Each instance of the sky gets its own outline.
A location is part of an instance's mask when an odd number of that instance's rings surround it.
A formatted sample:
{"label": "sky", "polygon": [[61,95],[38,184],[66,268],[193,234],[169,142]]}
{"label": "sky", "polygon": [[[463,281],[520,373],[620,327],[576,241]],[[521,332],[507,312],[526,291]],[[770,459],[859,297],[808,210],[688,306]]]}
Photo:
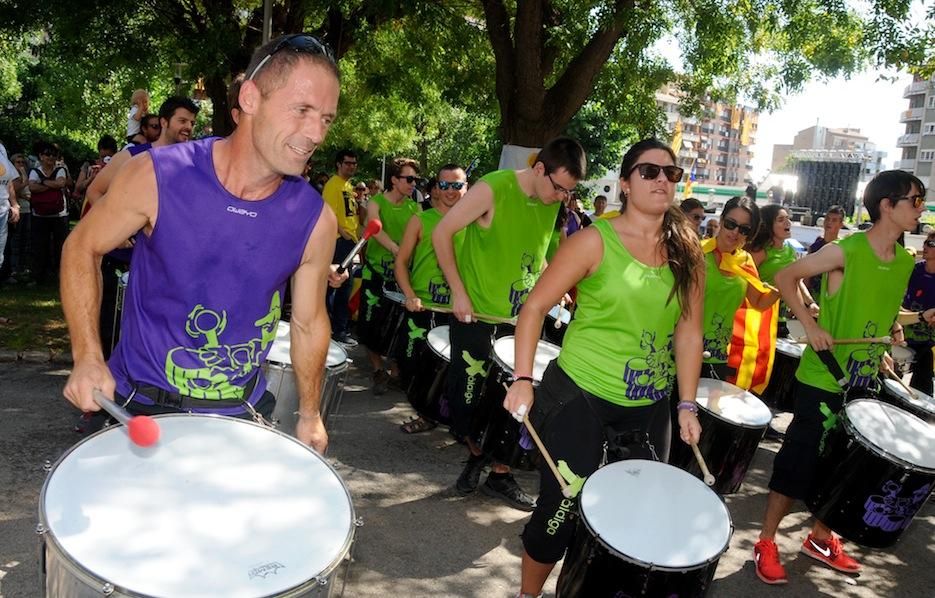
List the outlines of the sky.
{"label": "sky", "polygon": [[887,76],[897,76],[895,82],[877,80],[879,72],[863,72],[848,79],[836,78],[823,82],[815,81],[807,85],[801,93],[786,98],[781,108],[772,113],[760,113],[754,148],[753,179],[758,182],[766,175],[770,167],[773,144],[791,143],[796,132],[816,124],[831,128],[851,127],[860,129],[880,151],[885,151],[884,166],[889,169],[902,153],[896,146],[897,138],[904,133],[905,124],[899,122],[899,114],[908,108],[908,99],[903,98],[903,90],[912,80],[911,74],[888,72]]}

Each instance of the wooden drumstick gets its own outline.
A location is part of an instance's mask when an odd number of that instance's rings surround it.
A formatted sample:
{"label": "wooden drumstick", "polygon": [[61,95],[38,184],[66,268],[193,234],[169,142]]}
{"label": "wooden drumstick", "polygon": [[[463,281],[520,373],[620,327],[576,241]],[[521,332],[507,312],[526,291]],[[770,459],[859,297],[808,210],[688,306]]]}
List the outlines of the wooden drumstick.
{"label": "wooden drumstick", "polygon": [[563,296],[560,302],[559,307],[558,313],[554,323],[554,328],[557,330],[561,328],[562,324],[561,316],[566,304],[566,298]]}
{"label": "wooden drumstick", "polygon": [[884,373],[893,380],[897,382],[913,399],[918,399],[918,397],[914,391],[903,382],[903,381],[893,370],[886,366],[882,367]]}
{"label": "wooden drumstick", "polygon": [[[485,320],[494,323],[501,323],[515,325],[517,320],[514,318],[505,318],[484,314],[474,313],[472,319],[473,320]],[[433,312],[451,314],[454,312],[450,307],[433,304],[423,304],[423,308]]]}
{"label": "wooden drumstick", "polygon": [[[881,337],[855,338],[849,339],[834,339],[832,344],[839,345],[862,344],[893,344],[892,336],[883,336]],[[807,337],[801,337],[794,340],[795,344],[808,344],[809,342]]]}
{"label": "wooden drumstick", "polygon": [[690,444],[696,459],[703,474],[705,484],[712,487],[715,483],[715,477],[710,472],[696,443],[692,442]]}

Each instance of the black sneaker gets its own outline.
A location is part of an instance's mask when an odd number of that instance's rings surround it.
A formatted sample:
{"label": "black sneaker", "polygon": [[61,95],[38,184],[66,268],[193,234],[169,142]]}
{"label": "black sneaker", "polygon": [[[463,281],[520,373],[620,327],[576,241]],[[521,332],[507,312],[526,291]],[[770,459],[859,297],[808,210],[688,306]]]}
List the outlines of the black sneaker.
{"label": "black sneaker", "polygon": [[500,499],[516,509],[529,512],[534,510],[536,506],[535,500],[523,491],[510,473],[504,474],[499,474],[491,473],[481,488],[486,495]]}
{"label": "black sneaker", "polygon": [[349,333],[346,332],[342,334],[333,335],[333,340],[345,348],[350,349],[358,346],[358,341],[353,338]]}
{"label": "black sneaker", "polygon": [[372,391],[375,396],[379,396],[385,394],[387,391],[387,383],[389,379],[387,372],[381,369],[382,370],[375,370],[372,375],[373,386]]}
{"label": "black sneaker", "polygon": [[479,483],[479,478],[483,469],[487,463],[487,458],[483,455],[475,455],[471,454],[465,466],[456,483],[456,488],[458,492],[465,495],[473,492],[477,487]]}

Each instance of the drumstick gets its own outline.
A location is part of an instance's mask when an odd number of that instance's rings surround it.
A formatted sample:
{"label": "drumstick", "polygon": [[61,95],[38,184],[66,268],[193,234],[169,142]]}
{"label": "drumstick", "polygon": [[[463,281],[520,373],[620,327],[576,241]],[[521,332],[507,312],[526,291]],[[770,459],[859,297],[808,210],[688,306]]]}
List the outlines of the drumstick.
{"label": "drumstick", "polygon": [[899,384],[913,399],[918,399],[918,397],[914,391],[904,383],[900,377],[896,375],[894,371],[887,366],[885,366],[881,369],[883,369],[884,373]]}
{"label": "drumstick", "polygon": [[[861,344],[893,344],[892,336],[888,336],[863,338],[841,339],[834,339],[832,343],[838,345]],[[801,337],[794,340],[795,344],[808,344],[809,342],[807,337]]]}
{"label": "drumstick", "polygon": [[696,442],[690,443],[695,457],[703,474],[705,484],[709,486],[713,486],[716,480],[715,479],[708,469],[706,464]]}
{"label": "drumstick", "polygon": [[560,302],[557,316],[555,320],[554,327],[557,330],[561,328],[562,324],[561,316],[566,304],[566,298],[563,296]]}
{"label": "drumstick", "polygon": [[146,415],[132,416],[123,408],[108,398],[98,389],[93,389],[93,398],[104,410],[127,428],[129,437],[134,444],[143,447],[147,447],[156,443],[160,436],[160,429],[156,421]]}
{"label": "drumstick", "polygon": [[711,358],[711,352],[706,350],[707,351],[703,351],[702,354],[703,359],[707,359]]}
{"label": "drumstick", "polygon": [[379,233],[382,228],[382,223],[379,219],[374,219],[369,221],[365,229],[362,237],[357,243],[349,254],[342,261],[337,270],[337,274],[343,274],[351,262],[369,238]]}
{"label": "drumstick", "polygon": [[[505,318],[484,314],[475,313],[472,318],[479,320],[486,320],[495,323],[499,323],[515,325],[516,323],[516,318]],[[441,313],[452,314],[453,310],[449,307],[435,304],[423,304],[423,308],[434,312]]]}

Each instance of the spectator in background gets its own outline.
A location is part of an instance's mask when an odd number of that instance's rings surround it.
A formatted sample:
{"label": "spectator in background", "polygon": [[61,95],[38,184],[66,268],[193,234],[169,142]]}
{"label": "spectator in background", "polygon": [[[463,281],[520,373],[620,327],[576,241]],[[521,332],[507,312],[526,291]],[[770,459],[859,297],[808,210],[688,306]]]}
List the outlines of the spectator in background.
{"label": "spectator in background", "polygon": [[[350,180],[357,171],[358,163],[357,153],[349,149],[338,150],[335,159],[336,173],[326,183],[322,194],[325,201],[337,217],[337,235],[331,264],[340,264],[351,253],[358,239],[358,232],[360,224],[355,192]],[[333,340],[349,348],[356,346],[357,342],[350,334],[348,329],[350,312],[348,304],[354,280],[349,278],[336,288],[329,286],[326,296],[326,302],[331,324],[331,332]]]}
{"label": "spectator in background", "polygon": [[111,135],[104,135],[100,139],[97,145],[98,153],[98,159],[93,162],[85,162],[81,167],[75,187],[75,198],[82,201],[88,187],[103,167],[110,162],[111,158],[116,154],[118,150],[116,141]]}
{"label": "spectator in background", "polygon": [[718,220],[715,218],[708,221],[705,226],[705,238],[715,238],[719,232],[720,224]]}
{"label": "spectator in background", "polygon": [[[903,302],[903,307],[911,311],[924,311],[935,306],[935,233],[929,233],[923,243],[922,260],[915,265],[910,277],[907,290]],[[909,346],[915,353],[910,386],[929,395],[933,395],[933,346],[935,346],[935,328],[925,323],[904,326],[905,338]]]}
{"label": "spectator in background", "polygon": [[141,132],[147,143],[151,144],[157,141],[161,135],[162,127],[159,116],[158,114],[146,114],[141,121]]}
{"label": "spectator in background", "polygon": [[[817,238],[808,249],[809,254],[816,252],[825,245],[838,239],[840,231],[843,227],[845,212],[841,206],[837,205],[833,205],[827,211],[824,217],[823,226],[823,235]],[[814,296],[818,297],[820,290],[821,276],[816,276],[808,280],[808,288]]]}
{"label": "spectator in background", "polygon": [[365,206],[368,200],[369,192],[366,184],[362,181],[356,184],[354,188],[355,194],[355,198],[357,203],[358,209],[362,206]]}
{"label": "spectator in background", "polygon": [[696,198],[691,197],[683,200],[680,205],[682,212],[691,220],[693,229],[701,237],[702,235],[702,223],[705,217],[704,208],[703,204]]}
{"label": "spectator in background", "polygon": [[603,195],[598,195],[594,200],[594,210],[588,214],[590,215],[592,221],[595,220],[603,215],[606,209],[607,203],[607,197]]}
{"label": "spectator in background", "polygon": [[34,254],[33,269],[36,283],[44,285],[54,282],[60,261],[62,248],[68,229],[68,215],[65,198],[68,182],[68,172],[57,163],[60,156],[56,146],[46,142],[38,143],[39,166],[29,171],[29,186],[31,193],[31,212],[32,246]]}
{"label": "spectator in background", "polygon": [[31,210],[30,201],[31,193],[29,188],[28,177],[29,171],[27,158],[24,154],[18,153],[11,156],[11,162],[20,175],[12,181],[19,207],[20,217],[19,222],[12,227],[8,243],[11,249],[11,265],[12,274],[20,283],[31,276],[31,227]]}
{"label": "spectator in background", "polygon": [[20,173],[8,159],[5,147],[0,143],[0,271],[11,271],[10,263],[5,263],[5,256],[7,252],[7,245],[9,224],[16,224],[20,217],[20,211],[13,182],[20,177]]}
{"label": "spectator in background", "polygon": [[128,112],[127,121],[126,139],[128,143],[139,144],[147,143],[145,136],[141,132],[141,122],[143,117],[149,110],[149,104],[150,98],[148,92],[142,89],[136,89],[131,96],[131,105]]}
{"label": "spectator in background", "polygon": [[383,193],[384,188],[383,184],[380,180],[376,179],[371,179],[367,184],[369,195],[370,198],[374,197],[379,194]]}

